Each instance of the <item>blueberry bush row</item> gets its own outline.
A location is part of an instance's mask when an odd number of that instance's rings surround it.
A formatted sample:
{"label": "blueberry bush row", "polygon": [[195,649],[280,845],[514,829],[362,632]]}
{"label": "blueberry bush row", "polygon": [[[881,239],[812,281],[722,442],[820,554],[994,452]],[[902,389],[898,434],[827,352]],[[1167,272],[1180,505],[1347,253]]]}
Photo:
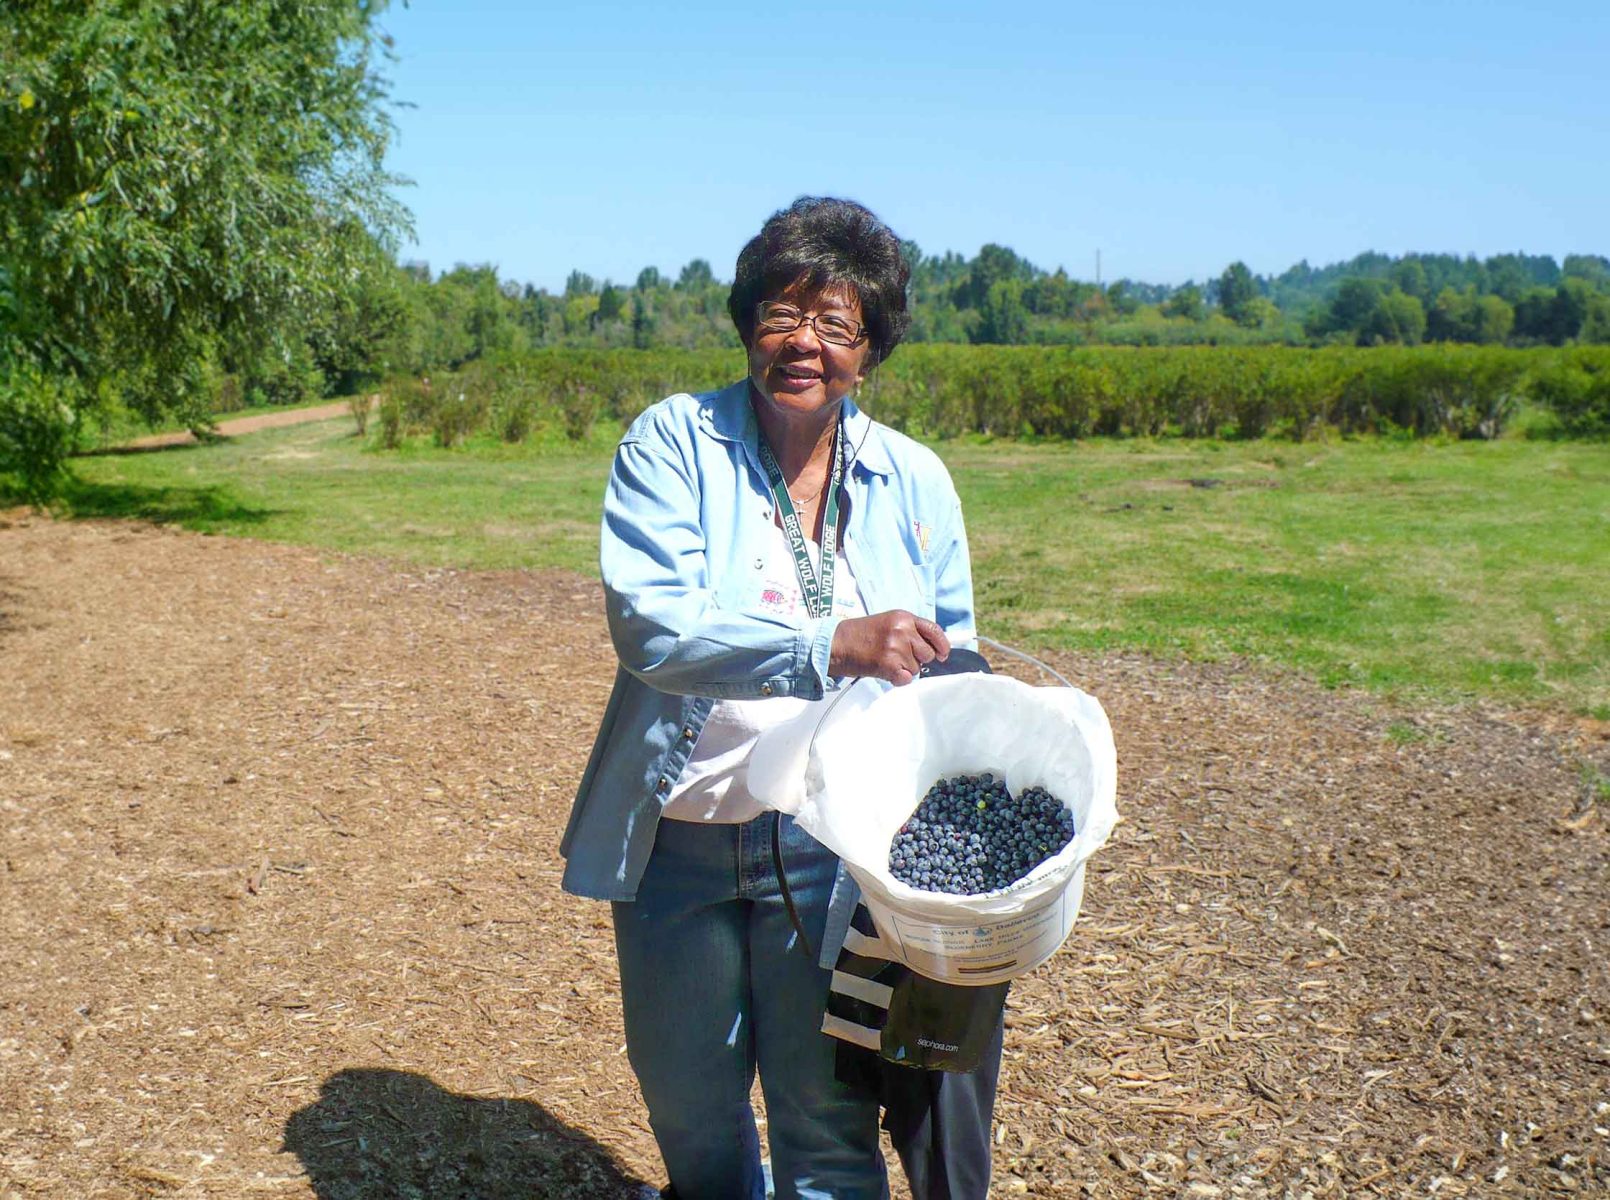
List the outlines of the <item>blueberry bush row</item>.
{"label": "blueberry bush row", "polygon": [[1327,429],[1349,434],[1406,431],[1418,436],[1497,437],[1527,400],[1552,410],[1565,435],[1598,437],[1610,432],[1610,347],[1527,350],[1457,346],[1342,348],[1245,347],[1099,348],[966,347],[933,345],[902,347],[865,387],[865,407],[890,424],[932,437],[971,433],[1076,438],[1104,435],[1214,437],[1306,437]]}
{"label": "blueberry bush row", "polygon": [[[914,435],[940,438],[969,434],[1079,439],[1093,436],[1308,437],[1329,429],[1353,435],[1402,431],[1418,436],[1497,437],[1527,402],[1552,415],[1549,429],[1566,437],[1610,436],[1610,346],[1520,349],[1448,345],[1409,347],[1037,347],[916,344],[903,346],[863,384],[859,402],[877,418]],[[742,376],[742,352],[727,350],[539,350],[499,360],[482,360],[429,380],[398,379],[385,386],[379,424],[381,442],[392,444],[410,432],[430,431],[444,446],[488,430],[509,441],[522,441],[537,429],[561,430],[570,438],[585,438],[598,421],[627,422],[649,404],[671,392],[710,390]]]}

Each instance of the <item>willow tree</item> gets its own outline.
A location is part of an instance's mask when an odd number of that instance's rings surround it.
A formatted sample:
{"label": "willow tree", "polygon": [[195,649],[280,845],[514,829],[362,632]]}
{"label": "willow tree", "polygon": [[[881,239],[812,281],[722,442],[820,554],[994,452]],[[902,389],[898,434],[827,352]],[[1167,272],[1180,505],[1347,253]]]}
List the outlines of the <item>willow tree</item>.
{"label": "willow tree", "polygon": [[62,442],[31,428],[40,421],[69,420],[116,399],[152,421],[165,416],[205,422],[209,372],[220,359],[272,352],[341,300],[406,225],[407,215],[391,196],[382,161],[392,130],[386,111],[387,83],[379,71],[386,41],[376,22],[385,0],[9,0],[0,6],[0,321],[0,468],[33,480],[35,489],[55,468],[26,459]]}

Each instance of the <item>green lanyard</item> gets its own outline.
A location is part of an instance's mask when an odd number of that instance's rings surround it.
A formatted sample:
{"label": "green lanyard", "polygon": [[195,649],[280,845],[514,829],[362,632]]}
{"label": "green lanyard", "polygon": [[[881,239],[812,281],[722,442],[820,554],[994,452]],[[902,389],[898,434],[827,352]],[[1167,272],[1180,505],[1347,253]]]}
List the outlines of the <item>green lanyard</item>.
{"label": "green lanyard", "polygon": [[829,615],[832,606],[839,510],[839,490],[843,476],[843,428],[841,420],[836,431],[821,545],[821,565],[819,573],[812,565],[800,519],[788,491],[781,471],[763,434],[759,440],[760,456],[782,519],[782,527],[793,554],[807,614],[813,618]]}
{"label": "green lanyard", "polygon": [[[760,456],[781,517],[781,524],[792,551],[807,613],[812,619],[829,615],[832,607],[839,511],[839,492],[844,472],[845,437],[842,417],[836,426],[821,545],[821,567],[819,573],[812,565],[803,528],[780,469],[763,433],[759,439]],[[784,903],[799,939],[799,945],[809,961],[816,962],[816,955],[793,900],[783,860],[781,823],[782,811],[773,810],[771,826],[772,859]]]}

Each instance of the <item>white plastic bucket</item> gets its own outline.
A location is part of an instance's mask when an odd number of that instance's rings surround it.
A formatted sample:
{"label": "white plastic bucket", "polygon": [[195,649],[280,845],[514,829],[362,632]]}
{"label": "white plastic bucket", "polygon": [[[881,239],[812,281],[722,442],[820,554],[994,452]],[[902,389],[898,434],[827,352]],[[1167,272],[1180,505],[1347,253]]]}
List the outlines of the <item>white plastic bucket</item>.
{"label": "white plastic bucket", "polygon": [[1029,972],[1049,959],[1069,936],[1082,903],[1086,868],[1081,864],[1060,890],[1053,891],[1013,916],[978,916],[971,914],[917,914],[893,900],[880,896],[868,873],[849,867],[861,887],[863,900],[887,949],[892,947],[898,960],[919,973],[938,981],[981,986],[1005,981]]}
{"label": "white plastic bucket", "polygon": [[[945,982],[986,985],[1024,974],[1047,960],[1069,935],[1082,901],[1086,861],[1106,841],[1116,823],[1116,755],[1109,722],[1096,699],[1072,687],[1035,687],[1001,675],[968,674],[920,680],[832,714],[816,731],[805,765],[803,790],[781,786],[800,750],[800,731],[757,746],[749,789],[764,802],[794,813],[798,824],[841,857],[858,884],[888,954],[925,976]],[[893,878],[887,864],[890,841],[935,781],[989,770],[1013,792],[1041,785],[1074,813],[1074,840],[1023,879],[995,893],[961,896],[917,890]]]}

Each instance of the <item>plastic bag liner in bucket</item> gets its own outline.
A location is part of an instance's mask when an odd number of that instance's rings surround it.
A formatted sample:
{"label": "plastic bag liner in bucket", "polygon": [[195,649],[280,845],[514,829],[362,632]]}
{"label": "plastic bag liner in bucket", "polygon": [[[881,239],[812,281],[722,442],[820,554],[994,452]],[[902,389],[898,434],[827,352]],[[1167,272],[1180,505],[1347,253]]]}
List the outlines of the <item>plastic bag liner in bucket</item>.
{"label": "plastic bag liner in bucket", "polygon": [[[886,949],[908,967],[932,979],[954,983],[993,984],[1024,974],[1049,958],[1067,937],[1082,901],[1086,860],[1105,843],[1116,822],[1116,757],[1110,724],[1096,699],[1073,687],[1036,687],[1006,676],[973,674],[921,680],[836,712],[816,730],[805,768],[802,800],[796,793],[777,806],[793,811],[797,824],[841,857],[857,882]],[[1013,885],[987,894],[957,895],[917,890],[893,878],[887,867],[891,839],[939,779],[987,771],[1004,781],[1011,794],[1036,784],[1057,797],[1074,813],[1075,836],[1067,846]]]}

